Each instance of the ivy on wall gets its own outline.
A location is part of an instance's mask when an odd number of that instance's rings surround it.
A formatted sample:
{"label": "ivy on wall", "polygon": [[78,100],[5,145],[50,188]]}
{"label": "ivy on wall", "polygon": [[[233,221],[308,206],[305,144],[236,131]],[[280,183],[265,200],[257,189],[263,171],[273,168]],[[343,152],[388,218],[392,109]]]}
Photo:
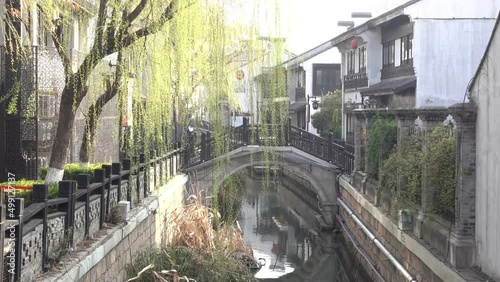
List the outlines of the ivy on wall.
{"label": "ivy on wall", "polygon": [[369,169],[368,174],[376,179],[378,179],[380,169],[384,160],[388,158],[394,147],[397,142],[397,122],[392,118],[382,114],[378,114],[375,118],[373,122],[368,125],[367,134],[367,158]]}
{"label": "ivy on wall", "polygon": [[443,125],[436,128],[427,138],[424,153],[424,160],[427,172],[426,176],[428,179],[427,183],[432,183],[434,190],[434,199],[432,208],[432,212],[440,215],[448,219],[452,219],[454,214],[455,206],[455,196],[456,180],[455,176],[456,160],[456,152],[455,129],[452,125]]}
{"label": "ivy on wall", "polygon": [[423,152],[423,133],[417,133],[404,139],[401,147],[399,151],[391,153],[387,159],[383,163],[379,176],[378,186],[380,193],[390,196],[396,196],[401,204],[405,206],[413,204],[420,205],[421,197]]}
{"label": "ivy on wall", "polygon": [[404,139],[401,148],[396,152],[391,153],[384,162],[379,172],[378,188],[380,193],[391,198],[396,198],[397,204],[401,207],[421,206],[421,202],[423,170],[425,166],[426,175],[425,184],[430,185],[434,196],[432,204],[427,211],[441,216],[448,220],[452,220],[455,206],[455,159],[456,155],[455,130],[452,125],[441,125],[427,135],[424,146],[424,133],[417,133]]}

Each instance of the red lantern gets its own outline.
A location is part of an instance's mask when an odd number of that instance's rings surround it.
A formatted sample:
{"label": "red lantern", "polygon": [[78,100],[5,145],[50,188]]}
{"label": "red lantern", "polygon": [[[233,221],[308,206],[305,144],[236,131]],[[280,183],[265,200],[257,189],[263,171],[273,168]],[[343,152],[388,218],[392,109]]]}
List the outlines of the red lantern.
{"label": "red lantern", "polygon": [[242,80],[244,77],[244,72],[241,70],[237,70],[236,73],[236,77],[238,80]]}
{"label": "red lantern", "polygon": [[352,49],[357,49],[358,47],[358,41],[357,40],[353,40],[352,39],[351,44]]}

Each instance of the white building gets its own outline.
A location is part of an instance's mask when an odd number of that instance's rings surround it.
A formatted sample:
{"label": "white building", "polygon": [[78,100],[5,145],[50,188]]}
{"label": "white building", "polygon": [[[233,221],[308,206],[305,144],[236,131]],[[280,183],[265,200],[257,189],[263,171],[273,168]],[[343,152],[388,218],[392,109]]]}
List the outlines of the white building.
{"label": "white building", "polygon": [[474,73],[474,68],[479,62],[495,22],[496,13],[500,8],[500,1],[481,0],[477,1],[470,0],[458,2],[449,0],[437,2],[429,0],[412,0],[365,23],[348,31],[336,38],[334,45],[342,52],[342,67],[344,82],[344,100],[345,108],[343,122],[343,137],[350,140],[353,130],[354,119],[350,111],[359,107],[386,108],[413,108],[441,106],[446,107],[463,101],[465,89]]}
{"label": "white building", "polygon": [[463,1],[443,0],[439,1],[425,0],[412,0],[349,30],[322,44],[308,51],[287,63],[289,67],[301,64],[335,47],[341,52],[343,87],[343,138],[352,142],[354,119],[351,111],[359,107],[410,108],[446,106],[463,101],[464,93],[484,50],[494,25],[497,13],[500,8],[500,0],[467,0]]}
{"label": "white building", "polygon": [[500,149],[498,145],[500,140],[500,129],[497,124],[498,116],[496,111],[500,108],[500,13],[499,15],[488,46],[469,88],[469,98],[477,104],[478,110],[476,125],[476,191],[475,208],[476,230],[475,234],[477,254],[477,262],[483,271],[497,281],[500,281],[500,261],[497,256],[500,252],[500,204]]}
{"label": "white building", "polygon": [[[293,125],[306,130],[314,134],[318,134],[317,130],[312,126],[311,117],[315,113],[321,109],[313,109],[313,102],[321,103],[322,98],[330,92],[341,89],[340,55],[338,51],[334,49],[330,49],[315,55],[310,55],[306,56],[307,52],[285,63],[288,68],[289,77],[290,105],[290,114]],[[304,58],[303,62],[300,58]]]}

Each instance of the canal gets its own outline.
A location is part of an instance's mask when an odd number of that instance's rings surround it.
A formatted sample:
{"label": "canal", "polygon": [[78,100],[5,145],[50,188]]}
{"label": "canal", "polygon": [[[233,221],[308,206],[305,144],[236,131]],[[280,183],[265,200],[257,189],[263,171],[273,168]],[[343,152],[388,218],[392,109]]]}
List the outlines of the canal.
{"label": "canal", "polygon": [[265,264],[254,276],[261,281],[371,281],[364,276],[360,265],[355,263],[352,258],[355,254],[350,244],[342,240],[342,236],[338,236],[337,245],[333,254],[327,254],[322,251],[315,219],[317,208],[303,201],[291,188],[289,182],[273,181],[266,187],[262,185],[263,180],[256,177],[246,177],[245,184],[245,191],[239,221],[245,242],[252,247],[254,256]]}

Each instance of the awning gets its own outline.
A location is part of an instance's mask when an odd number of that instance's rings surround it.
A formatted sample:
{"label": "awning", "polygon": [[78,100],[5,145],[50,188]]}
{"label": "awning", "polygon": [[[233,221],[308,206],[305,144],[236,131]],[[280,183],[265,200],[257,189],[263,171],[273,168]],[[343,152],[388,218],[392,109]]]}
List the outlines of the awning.
{"label": "awning", "polygon": [[401,77],[383,80],[379,83],[375,84],[371,86],[367,89],[359,92],[363,95],[370,96],[376,96],[391,95],[399,93],[408,89],[416,87],[416,76],[404,76],[406,77]]}
{"label": "awning", "polygon": [[306,107],[307,103],[307,101],[297,101],[295,102],[289,106],[289,111],[298,111],[302,110]]}

